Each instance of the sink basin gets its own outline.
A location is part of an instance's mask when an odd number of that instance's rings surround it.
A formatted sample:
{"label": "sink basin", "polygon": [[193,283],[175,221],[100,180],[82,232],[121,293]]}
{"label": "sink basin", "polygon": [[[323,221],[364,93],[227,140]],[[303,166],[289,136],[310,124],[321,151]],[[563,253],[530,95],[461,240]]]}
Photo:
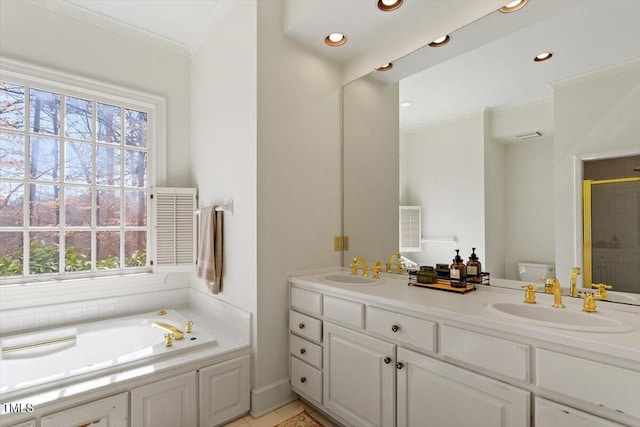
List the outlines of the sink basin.
{"label": "sink basin", "polygon": [[627,332],[633,330],[633,326],[603,315],[600,313],[586,313],[574,307],[569,307],[561,309],[545,306],[520,303],[496,303],[487,305],[488,309],[500,315],[524,322],[559,329],[588,332]]}
{"label": "sink basin", "polygon": [[356,275],[340,274],[331,274],[323,277],[324,280],[331,283],[343,285],[356,285],[360,286],[365,285],[378,285],[384,283],[384,280],[380,279],[374,279],[369,277],[365,277]]}

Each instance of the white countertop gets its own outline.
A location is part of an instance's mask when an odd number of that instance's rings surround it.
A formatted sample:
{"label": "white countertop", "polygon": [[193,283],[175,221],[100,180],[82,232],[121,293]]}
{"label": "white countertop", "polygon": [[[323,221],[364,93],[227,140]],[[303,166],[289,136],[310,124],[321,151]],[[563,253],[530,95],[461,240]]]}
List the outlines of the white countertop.
{"label": "white countertop", "polygon": [[[322,278],[331,272],[326,271],[307,274],[295,274],[290,277],[290,282],[312,290],[322,291],[337,295],[362,299],[374,304],[380,304],[439,318],[443,321],[447,320],[466,323],[480,327],[592,352],[636,362],[640,371],[640,307],[597,301],[598,312],[592,315],[609,317],[632,326],[633,330],[626,332],[581,332],[542,326],[506,317],[487,308],[488,304],[501,302],[506,303],[523,303],[524,291],[477,284],[477,290],[462,294],[408,285],[408,276],[382,275],[383,283],[378,285],[343,285],[327,282]],[[566,310],[582,311],[582,299],[563,296],[563,303],[567,306]],[[552,305],[553,295],[536,293],[538,305]]]}

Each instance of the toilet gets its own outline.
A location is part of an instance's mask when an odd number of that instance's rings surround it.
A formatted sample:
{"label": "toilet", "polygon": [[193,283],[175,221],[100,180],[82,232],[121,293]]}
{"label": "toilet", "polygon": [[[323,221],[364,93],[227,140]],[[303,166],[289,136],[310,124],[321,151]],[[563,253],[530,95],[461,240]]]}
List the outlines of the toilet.
{"label": "toilet", "polygon": [[555,265],[553,264],[536,263],[524,262],[518,262],[518,267],[519,277],[520,281],[532,283],[539,283],[541,279],[543,280],[548,277],[555,277]]}

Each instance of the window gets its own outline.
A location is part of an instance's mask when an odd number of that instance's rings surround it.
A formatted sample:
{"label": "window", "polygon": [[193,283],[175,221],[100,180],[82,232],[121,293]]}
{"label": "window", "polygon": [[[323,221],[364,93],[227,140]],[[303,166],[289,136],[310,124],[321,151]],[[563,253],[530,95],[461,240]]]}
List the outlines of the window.
{"label": "window", "polygon": [[153,145],[154,109],[149,104],[87,88],[26,77],[11,72],[0,75],[0,281],[9,278],[20,279],[47,276],[77,276],[142,271],[148,270],[149,225],[150,149]]}

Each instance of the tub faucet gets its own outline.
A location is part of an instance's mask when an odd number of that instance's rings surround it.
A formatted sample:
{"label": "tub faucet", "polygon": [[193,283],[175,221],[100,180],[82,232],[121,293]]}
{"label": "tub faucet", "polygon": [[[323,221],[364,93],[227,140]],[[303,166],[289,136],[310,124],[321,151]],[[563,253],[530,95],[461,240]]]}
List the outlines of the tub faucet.
{"label": "tub faucet", "polygon": [[175,340],[182,340],[183,338],[183,331],[182,331],[174,326],[163,322],[155,322],[151,325],[155,328],[159,328],[164,330],[168,333],[170,333],[174,334],[174,336]]}
{"label": "tub faucet", "polygon": [[551,284],[551,288],[553,295],[554,303],[553,301],[552,307],[559,308],[565,308],[565,306],[562,302],[562,289],[558,280],[554,277],[546,279]]}
{"label": "tub faucet", "polygon": [[357,272],[358,262],[362,267],[363,273],[363,277],[368,277],[368,269],[365,261],[363,257],[354,257],[352,261],[351,268],[352,266],[352,274],[357,274]]}
{"label": "tub faucet", "polygon": [[573,267],[570,276],[570,287],[569,296],[572,297],[576,297],[578,296],[577,289],[577,276],[580,275],[580,268],[578,267]]}

